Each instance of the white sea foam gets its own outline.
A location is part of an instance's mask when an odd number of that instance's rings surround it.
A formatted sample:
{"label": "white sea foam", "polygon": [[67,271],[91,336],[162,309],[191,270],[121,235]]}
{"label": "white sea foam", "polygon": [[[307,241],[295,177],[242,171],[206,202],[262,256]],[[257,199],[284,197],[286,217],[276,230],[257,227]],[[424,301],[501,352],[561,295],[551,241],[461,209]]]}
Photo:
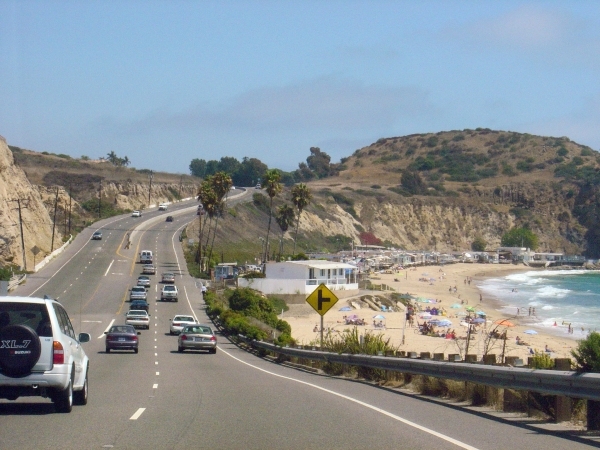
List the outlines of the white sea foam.
{"label": "white sea foam", "polygon": [[549,298],[553,297],[558,298],[563,298],[567,296],[572,290],[566,289],[562,289],[556,288],[552,286],[544,286],[536,291],[535,296],[537,298],[541,297],[542,298]]}

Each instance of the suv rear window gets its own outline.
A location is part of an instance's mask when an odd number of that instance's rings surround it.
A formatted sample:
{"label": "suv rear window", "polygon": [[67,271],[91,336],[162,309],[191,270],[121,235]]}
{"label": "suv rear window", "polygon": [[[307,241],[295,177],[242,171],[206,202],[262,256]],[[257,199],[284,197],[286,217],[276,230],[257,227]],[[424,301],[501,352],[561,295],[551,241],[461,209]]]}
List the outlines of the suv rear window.
{"label": "suv rear window", "polygon": [[45,304],[8,302],[0,302],[0,328],[9,325],[25,325],[36,331],[39,336],[52,337],[52,330],[49,315]]}

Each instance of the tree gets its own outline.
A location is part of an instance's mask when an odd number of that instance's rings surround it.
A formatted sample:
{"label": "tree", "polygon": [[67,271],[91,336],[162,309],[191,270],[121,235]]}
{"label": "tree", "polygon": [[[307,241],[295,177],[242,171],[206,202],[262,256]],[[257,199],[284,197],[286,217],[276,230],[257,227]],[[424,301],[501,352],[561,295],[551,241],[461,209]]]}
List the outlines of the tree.
{"label": "tree", "polygon": [[310,150],[311,155],[306,159],[307,164],[311,171],[319,178],[324,178],[329,176],[333,174],[332,168],[330,163],[331,157],[327,153],[323,152],[317,147],[311,147]]}
{"label": "tree", "polygon": [[206,173],[206,161],[203,159],[197,159],[197,158],[192,160],[189,166],[190,174],[195,177],[204,178],[204,177]]}
{"label": "tree", "polygon": [[111,151],[111,152],[107,154],[107,157],[108,161],[114,165],[115,165],[118,158],[118,157],[114,151]]}
{"label": "tree", "polygon": [[279,250],[279,260],[281,260],[281,256],[283,252],[283,238],[285,233],[293,223],[295,219],[295,211],[288,204],[284,204],[279,207],[277,211],[276,220],[282,232]]}
{"label": "tree", "polygon": [[294,239],[293,254],[295,254],[295,251],[299,226],[300,217],[304,208],[309,205],[312,198],[312,195],[308,187],[304,183],[300,183],[292,188],[291,193],[293,203],[296,207],[298,211],[296,227]]}
{"label": "tree", "polygon": [[270,199],[269,213],[269,217],[267,233],[265,245],[264,256],[263,261],[267,260],[269,241],[269,237],[272,218],[272,214],[273,198],[282,191],[282,186],[280,182],[281,176],[280,172],[276,169],[269,169],[264,173],[262,181],[262,187],[267,193]]}
{"label": "tree", "polygon": [[514,227],[504,234],[501,239],[501,245],[507,247],[525,247],[534,250],[538,247],[538,236],[529,229],[525,227]]}
{"label": "tree", "polygon": [[589,333],[589,334],[585,339],[578,341],[578,345],[577,348],[571,351],[572,356],[574,357],[577,365],[577,370],[581,372],[600,372],[600,333],[594,331]]}
{"label": "tree", "polygon": [[260,159],[244,157],[237,170],[232,176],[233,181],[236,186],[254,186],[259,178],[268,170],[268,166],[260,161]]}
{"label": "tree", "polygon": [[416,195],[423,194],[427,192],[427,185],[423,180],[418,172],[406,170],[402,174],[401,180],[401,184],[410,194]]}
{"label": "tree", "polygon": [[481,252],[485,251],[487,244],[487,242],[480,236],[479,236],[475,238],[475,240],[471,243],[471,247],[472,251]]}
{"label": "tree", "polygon": [[218,164],[218,170],[227,174],[231,176],[239,169],[240,163],[236,158],[232,157],[226,157],[222,157]]}
{"label": "tree", "polygon": [[232,181],[230,176],[224,172],[218,172],[210,178],[210,186],[216,198],[215,212],[216,218],[213,233],[212,241],[209,253],[209,262],[212,258],[212,253],[218,225],[218,219],[222,214],[225,207],[225,201],[230,189],[232,185]]}
{"label": "tree", "polygon": [[199,237],[197,257],[197,262],[201,264],[202,258],[202,242],[207,220],[210,220],[207,234],[207,238],[205,248],[208,244],[208,238],[210,235],[210,226],[212,223],[212,219],[215,215],[218,207],[218,199],[212,185],[212,181],[211,177],[207,177],[202,182],[198,191],[197,198],[201,203],[205,212],[204,218],[203,220],[201,214],[199,219],[201,223]]}

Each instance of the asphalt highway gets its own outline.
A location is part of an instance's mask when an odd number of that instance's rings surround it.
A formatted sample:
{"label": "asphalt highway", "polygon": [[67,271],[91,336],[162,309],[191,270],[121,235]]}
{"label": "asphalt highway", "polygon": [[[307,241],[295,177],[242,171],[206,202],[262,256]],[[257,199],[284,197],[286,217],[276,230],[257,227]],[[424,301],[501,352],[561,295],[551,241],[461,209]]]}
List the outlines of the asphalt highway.
{"label": "asphalt highway", "polygon": [[[10,295],[33,296],[48,295],[59,300],[66,308],[77,331],[91,333],[92,341],[83,345],[90,359],[89,403],[85,406],[75,406],[71,414],[58,414],[49,400],[38,398],[22,398],[14,402],[0,400],[0,449],[170,449],[174,448],[247,449],[494,449],[507,448],[572,450],[597,444],[593,440],[564,431],[559,426],[545,430],[524,420],[517,421],[414,395],[378,387],[365,383],[312,374],[276,364],[247,353],[220,336],[217,354],[190,351],[177,353],[177,337],[169,335],[169,320],[178,313],[193,314],[200,322],[208,323],[199,284],[187,274],[179,237],[182,228],[196,217],[196,202],[170,205],[168,211],[145,212],[141,218],[123,216],[102,220],[78,236],[66,251],[19,287]],[[128,291],[142,271],[137,256],[141,250],[152,250],[158,270],[148,293],[151,319],[151,329],[141,331],[139,352],[104,352],[104,331],[112,324],[123,323],[128,306]],[[179,302],[159,302],[160,274],[165,271],[174,271],[179,292]],[[98,228],[104,232],[102,241],[90,241],[91,234]],[[252,192],[243,192],[229,201],[244,201]],[[176,217],[173,222],[165,222],[167,214]],[[132,246],[126,248],[128,233]]]}

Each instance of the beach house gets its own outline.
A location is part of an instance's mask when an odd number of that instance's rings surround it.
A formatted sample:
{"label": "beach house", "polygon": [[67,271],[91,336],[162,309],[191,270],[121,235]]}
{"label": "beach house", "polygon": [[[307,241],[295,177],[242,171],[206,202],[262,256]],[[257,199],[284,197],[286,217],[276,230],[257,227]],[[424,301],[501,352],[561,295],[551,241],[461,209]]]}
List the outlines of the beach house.
{"label": "beach house", "polygon": [[265,269],[265,278],[238,278],[238,287],[248,287],[258,290],[265,294],[297,294],[307,296],[315,290],[321,284],[325,284],[331,291],[339,291],[339,298],[358,293],[357,267],[348,263],[319,260],[306,260],[304,261],[292,261],[267,263]]}

